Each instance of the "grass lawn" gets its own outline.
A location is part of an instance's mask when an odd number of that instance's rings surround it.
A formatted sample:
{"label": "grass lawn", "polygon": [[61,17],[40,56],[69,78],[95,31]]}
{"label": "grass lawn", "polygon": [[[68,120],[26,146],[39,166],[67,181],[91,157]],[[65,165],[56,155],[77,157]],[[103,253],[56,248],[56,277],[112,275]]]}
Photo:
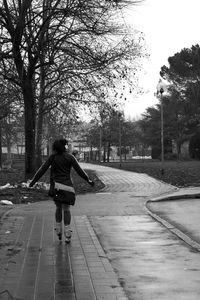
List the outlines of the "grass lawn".
{"label": "grass lawn", "polygon": [[[155,178],[178,187],[196,186],[200,186],[200,161],[193,161],[195,160],[187,161],[164,161],[164,174],[161,174],[161,161],[153,161],[149,160],[139,161],[136,160],[131,162],[122,162],[121,169],[141,173],[145,173]],[[119,162],[110,162],[103,165],[110,166],[116,168],[120,168]]]}

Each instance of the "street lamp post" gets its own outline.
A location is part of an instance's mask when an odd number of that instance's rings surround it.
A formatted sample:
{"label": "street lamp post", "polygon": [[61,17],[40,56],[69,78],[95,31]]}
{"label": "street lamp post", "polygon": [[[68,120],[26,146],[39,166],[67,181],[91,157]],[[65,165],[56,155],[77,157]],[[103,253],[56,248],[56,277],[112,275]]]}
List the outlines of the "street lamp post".
{"label": "street lamp post", "polygon": [[161,101],[161,165],[162,165],[161,170],[162,176],[164,173],[164,125],[163,110],[163,92],[164,92],[163,88],[160,89]]}
{"label": "street lamp post", "polygon": [[157,87],[157,94],[160,94],[161,106],[161,173],[163,176],[164,172],[164,123],[163,106],[163,94],[165,90],[166,86],[166,84],[161,80],[163,79],[159,79],[159,81]]}
{"label": "street lamp post", "polygon": [[101,155],[102,141],[102,125],[100,122],[100,128],[99,126],[100,130],[99,135],[100,133],[99,138],[100,138],[99,143],[99,163],[101,163]]}
{"label": "street lamp post", "polygon": [[122,161],[122,148],[121,137],[122,135],[121,130],[122,132],[121,127],[121,119],[122,113],[120,112],[118,113],[119,123],[119,151],[120,163],[120,167],[121,169]]}
{"label": "street lamp post", "polygon": [[119,150],[120,154],[119,152],[120,156],[120,166],[121,168],[122,160],[122,152],[121,137],[121,121],[119,118]]}

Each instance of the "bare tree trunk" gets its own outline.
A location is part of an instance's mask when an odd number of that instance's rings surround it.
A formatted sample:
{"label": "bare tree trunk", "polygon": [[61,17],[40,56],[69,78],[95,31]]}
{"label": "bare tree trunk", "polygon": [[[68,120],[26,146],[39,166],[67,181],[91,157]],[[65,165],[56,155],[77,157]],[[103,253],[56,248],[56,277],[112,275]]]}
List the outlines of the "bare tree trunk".
{"label": "bare tree trunk", "polygon": [[1,120],[0,123],[0,170],[2,167],[2,133]]}
{"label": "bare tree trunk", "polygon": [[44,102],[45,92],[44,88],[45,82],[45,74],[43,68],[41,68],[40,87],[40,92],[39,105],[38,118],[37,122],[36,141],[36,168],[38,168],[41,166],[42,162],[42,147],[43,129],[44,110]]}
{"label": "bare tree trunk", "polygon": [[48,33],[49,21],[47,21],[48,11],[50,7],[50,2],[48,1],[44,1],[43,4],[43,20],[44,24],[43,28],[41,32],[41,36],[43,36],[43,44],[42,51],[39,58],[41,66],[40,71],[40,89],[39,104],[38,119],[37,123],[36,142],[36,167],[38,168],[41,166],[42,162],[42,148],[43,128],[44,111],[45,97],[45,69],[44,67],[46,51],[45,46],[45,42],[47,38]]}
{"label": "bare tree trunk", "polygon": [[[18,40],[17,37],[13,46],[14,59],[16,67],[20,80],[22,91],[24,103],[24,108],[25,130],[25,180],[31,178],[35,171],[35,124],[36,114],[35,99],[33,91],[33,71],[30,67],[26,73],[20,51],[20,37]],[[30,5],[31,1],[27,1],[26,5]],[[34,69],[34,66],[31,67]]]}
{"label": "bare tree trunk", "polygon": [[33,89],[31,80],[26,79],[26,80],[23,85],[22,90],[23,88],[23,94],[25,110],[24,112],[25,116],[25,179],[31,178],[33,174],[35,171],[35,101],[33,93]]}
{"label": "bare tree trunk", "polygon": [[106,162],[106,147],[104,145],[103,150],[103,162]]}
{"label": "bare tree trunk", "polygon": [[94,161],[93,160],[93,148],[91,144],[90,146],[90,160]]}
{"label": "bare tree trunk", "polygon": [[42,162],[42,141],[43,133],[43,112],[42,114],[41,109],[39,105],[39,111],[37,123],[36,140],[36,167],[37,169],[41,166]]}
{"label": "bare tree trunk", "polygon": [[177,158],[179,161],[181,154],[181,146],[183,144],[178,141],[177,142]]}
{"label": "bare tree trunk", "polygon": [[11,162],[10,161],[12,160],[11,147],[10,139],[7,139],[7,161]]}
{"label": "bare tree trunk", "polygon": [[110,142],[108,142],[107,156],[107,162],[111,161],[110,160]]}

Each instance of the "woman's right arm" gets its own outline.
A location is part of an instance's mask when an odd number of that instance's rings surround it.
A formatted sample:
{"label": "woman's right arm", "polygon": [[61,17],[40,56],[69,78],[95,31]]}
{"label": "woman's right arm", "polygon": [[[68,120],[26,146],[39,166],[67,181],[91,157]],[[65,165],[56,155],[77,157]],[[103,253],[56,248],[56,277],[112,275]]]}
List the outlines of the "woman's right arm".
{"label": "woman's right arm", "polygon": [[51,155],[47,160],[47,161],[42,164],[42,165],[38,170],[31,181],[29,185],[29,187],[32,187],[43,175],[48,169],[52,163],[54,158],[54,155]]}

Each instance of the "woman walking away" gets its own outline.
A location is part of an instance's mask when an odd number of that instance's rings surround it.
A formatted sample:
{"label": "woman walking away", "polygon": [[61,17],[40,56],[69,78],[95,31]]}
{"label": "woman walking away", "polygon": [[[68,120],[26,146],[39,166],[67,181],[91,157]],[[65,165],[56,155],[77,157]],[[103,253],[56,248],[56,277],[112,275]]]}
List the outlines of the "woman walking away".
{"label": "woman walking away", "polygon": [[73,185],[70,174],[72,166],[78,174],[80,176],[88,182],[92,186],[94,186],[94,183],[80,166],[78,162],[75,157],[67,152],[65,146],[69,143],[64,138],[59,140],[55,140],[52,147],[53,153],[47,160],[39,169],[34,176],[32,180],[29,185],[31,187],[37,182],[48,169],[51,166],[50,177],[50,187],[49,196],[53,197],[56,207],[55,217],[56,223],[56,230],[59,240],[62,240],[62,221],[64,221],[64,230],[65,240],[67,243],[70,242],[71,236],[71,230],[70,226],[71,218],[70,205],[75,205],[75,193]]}

